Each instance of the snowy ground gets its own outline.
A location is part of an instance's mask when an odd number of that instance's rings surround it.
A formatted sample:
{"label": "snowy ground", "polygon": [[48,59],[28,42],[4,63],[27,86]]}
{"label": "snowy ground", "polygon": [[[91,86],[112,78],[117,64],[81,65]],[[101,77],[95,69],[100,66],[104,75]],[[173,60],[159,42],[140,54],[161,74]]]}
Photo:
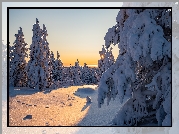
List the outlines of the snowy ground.
{"label": "snowy ground", "polygon": [[[116,109],[116,103],[119,107],[119,103],[116,102],[118,101],[111,101],[110,105],[108,106],[107,107],[105,103],[100,110],[97,106],[97,90],[96,86],[91,86],[88,88],[89,86],[84,86],[84,87],[84,91],[87,90],[86,92],[80,92],[80,91],[83,87],[74,87],[66,88],[55,90],[49,93],[46,92],[45,94],[41,93],[37,93],[38,91],[29,90],[27,91],[26,89],[18,90],[13,91],[13,88],[9,89],[11,90],[10,96],[11,95],[15,97],[10,99],[14,99],[14,100],[18,98],[20,101],[20,96],[22,100],[21,101],[26,99],[27,102],[33,102],[32,100],[28,100],[28,97],[32,99],[32,97],[43,95],[47,97],[48,95],[50,96],[54,93],[62,94],[66,94],[66,92],[75,91],[72,93],[70,93],[70,97],[75,97],[76,101],[78,100],[81,102],[75,104],[81,104],[76,112],[77,113],[72,112],[70,119],[73,119],[76,115],[80,114],[80,116],[78,116],[78,120],[72,122],[76,123],[76,125],[81,126],[89,125],[93,123],[95,125],[106,125],[109,121],[110,119],[114,117],[116,111],[120,108]],[[155,134],[156,132],[159,134],[163,134],[165,130],[165,128],[153,128],[151,132],[150,127],[140,128],[142,127],[133,128],[135,127],[79,127],[37,127],[32,129],[31,127],[7,127],[7,103],[6,90],[3,90],[2,103],[2,134],[22,134],[20,133],[27,134],[92,134],[90,133],[99,134],[151,134]],[[88,94],[92,99],[92,103],[81,112],[81,111],[84,107],[86,104],[86,100],[84,97]],[[22,118],[18,117],[19,113],[24,114],[24,115],[20,117],[27,115],[19,110],[24,107],[23,106],[19,106],[19,109],[15,116],[17,120],[21,120],[20,123],[23,123]],[[24,120],[24,123],[29,123],[33,124],[32,120],[36,120],[34,116],[32,116],[31,122],[29,121],[31,120]],[[56,101],[58,100],[59,101],[65,99],[66,104],[68,101],[66,100],[68,96],[65,95],[65,97],[56,99]],[[176,130],[177,126],[176,123],[174,124],[175,128],[176,129],[171,129],[172,134],[177,134],[178,131],[172,131],[172,130]],[[46,125],[45,122],[39,118],[36,119],[38,126],[38,121],[41,122]],[[55,103],[53,99],[51,99],[51,103]],[[58,117],[63,117],[61,113]],[[18,95],[16,94],[24,94],[23,98],[22,95]],[[23,90],[26,90],[26,96],[25,94]],[[49,108],[53,107],[49,104]],[[70,107],[66,106],[66,110]],[[62,124],[58,124],[58,123],[55,125],[64,125]],[[166,134],[167,134],[171,132],[166,132]],[[33,109],[33,107],[28,107]],[[48,123],[50,124],[48,125],[54,125],[52,124]],[[2,89],[6,89],[8,88],[4,88]],[[80,88],[80,90],[78,90],[78,88]],[[19,105],[21,104],[15,103]],[[112,109],[114,110],[112,113]],[[75,93],[76,95],[72,94]],[[72,104],[71,109],[73,105]],[[91,88],[92,90],[89,89]],[[36,110],[37,112],[37,107]],[[32,113],[27,113],[30,114]],[[167,128],[166,131],[168,130]]]}
{"label": "snowy ground", "polygon": [[[25,88],[16,88],[10,87],[10,101],[9,105],[10,105],[9,109],[10,115],[10,125],[15,126],[107,126],[109,122],[113,119],[117,111],[119,110],[120,106],[117,100],[111,102],[109,106],[105,104],[100,108],[98,108],[97,96],[98,94],[98,89],[96,85],[87,85],[83,86],[73,86],[66,88],[62,88],[55,90],[43,92],[38,92],[38,90],[34,90]],[[86,96],[90,96],[92,103],[86,103]],[[28,119],[24,118],[28,115],[32,115],[32,119]]]}

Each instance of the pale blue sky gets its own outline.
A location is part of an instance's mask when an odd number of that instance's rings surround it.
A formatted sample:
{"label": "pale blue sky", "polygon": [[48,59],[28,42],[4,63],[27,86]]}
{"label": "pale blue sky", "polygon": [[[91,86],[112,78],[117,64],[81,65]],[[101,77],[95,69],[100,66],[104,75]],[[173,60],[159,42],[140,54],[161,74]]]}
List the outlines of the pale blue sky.
{"label": "pale blue sky", "polygon": [[[100,59],[99,53],[104,43],[104,37],[108,29],[109,28],[116,24],[116,17],[120,9],[10,9],[9,16],[9,37],[11,46],[15,39],[14,35],[18,32],[19,27],[21,27],[24,33],[26,44],[27,42],[29,47],[32,42],[32,27],[35,22],[35,18],[39,18],[41,28],[43,24],[45,24],[49,35],[47,38],[51,51],[53,51],[56,57],[56,51],[59,51],[63,63],[66,65],[71,63],[73,65],[77,58],[79,59],[81,66],[85,61],[89,65],[97,64],[97,60]],[[113,52],[116,59],[119,49],[115,45]]]}

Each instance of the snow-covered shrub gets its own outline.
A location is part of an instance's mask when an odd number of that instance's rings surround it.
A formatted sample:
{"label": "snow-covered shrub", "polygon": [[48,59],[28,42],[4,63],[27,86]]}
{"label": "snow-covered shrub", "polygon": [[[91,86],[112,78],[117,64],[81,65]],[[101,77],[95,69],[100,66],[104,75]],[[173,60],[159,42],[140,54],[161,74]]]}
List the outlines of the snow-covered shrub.
{"label": "snow-covered shrub", "polygon": [[171,126],[171,121],[167,121],[169,119],[171,120],[171,10],[166,8],[167,9],[121,9],[118,14],[116,18],[116,25],[109,29],[105,37],[105,44],[106,48],[109,48],[111,44],[116,45],[117,43],[119,50],[119,54],[114,64],[108,69],[104,72],[100,81],[98,93],[98,101],[99,107],[104,103],[104,99],[107,98],[107,103],[118,95],[122,104],[125,95],[131,98],[125,103],[116,116],[113,121],[113,125],[125,125],[130,126],[137,125],[141,123],[148,123],[150,119],[152,121],[160,126],[165,124],[167,126]]}
{"label": "snow-covered shrub", "polygon": [[27,43],[25,43],[24,36],[21,26],[19,31],[18,29],[18,34],[15,34],[16,39],[13,44],[13,46],[10,46],[9,44],[9,79],[10,85],[19,87],[23,87],[26,86],[27,81],[27,77],[26,64],[27,64],[25,58],[28,57],[27,52],[28,51],[27,47]]}

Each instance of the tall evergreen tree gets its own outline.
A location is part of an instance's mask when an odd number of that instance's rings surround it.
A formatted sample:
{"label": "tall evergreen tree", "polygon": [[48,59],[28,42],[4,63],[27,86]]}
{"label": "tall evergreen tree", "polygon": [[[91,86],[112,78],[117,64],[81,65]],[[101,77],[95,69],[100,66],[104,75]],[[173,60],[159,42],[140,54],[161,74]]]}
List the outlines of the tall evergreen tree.
{"label": "tall evergreen tree", "polygon": [[25,43],[24,36],[21,26],[19,31],[18,29],[18,34],[15,34],[16,39],[13,44],[15,45],[13,47],[9,46],[10,60],[9,58],[10,69],[9,67],[10,74],[9,72],[10,78],[10,84],[13,86],[21,87],[26,86],[27,78],[26,63],[27,65],[25,58],[28,57],[27,52],[28,50],[26,46],[27,46],[27,43]]}
{"label": "tall evergreen tree", "polygon": [[52,82],[50,87],[52,88],[56,88],[56,84],[55,86],[56,82],[55,84],[56,79],[56,75],[57,71],[56,73],[57,69],[56,71],[55,58],[53,52],[54,51],[51,51],[50,56],[50,65],[52,69],[51,72],[51,82]]}
{"label": "tall evergreen tree", "polygon": [[49,78],[48,73],[50,71],[49,69],[48,62],[49,50],[48,43],[46,40],[47,33],[45,25],[44,24],[43,29],[41,29],[39,23],[38,19],[36,19],[36,23],[33,26],[32,32],[33,31],[32,43],[30,47],[30,59],[28,63],[28,69],[27,67],[28,73],[28,83],[29,87],[36,88],[37,88],[41,91],[49,84],[47,83]]}
{"label": "tall evergreen tree", "polygon": [[39,58],[40,52],[40,48],[42,41],[41,34],[39,34],[43,31],[41,31],[38,19],[36,19],[36,23],[33,26],[32,32],[33,30],[32,44],[30,46],[30,52],[29,57],[30,55],[30,61],[29,59],[27,68],[28,72],[28,86],[32,88],[37,88],[35,87],[39,88],[39,73],[40,67],[39,63],[40,65]]}
{"label": "tall evergreen tree", "polygon": [[52,66],[50,64],[51,60],[50,51],[49,44],[47,40],[48,33],[47,32],[46,27],[43,23],[43,31],[42,29],[43,33],[43,42],[42,40],[43,52],[42,50],[43,54],[45,67],[44,71],[45,69],[45,75],[47,83],[46,82],[46,87],[49,88],[52,84],[52,76],[51,74],[52,70]]}
{"label": "tall evergreen tree", "polygon": [[55,79],[57,82],[57,86],[60,87],[62,86],[63,81],[62,76],[63,78],[62,74],[63,76],[63,64],[61,60],[60,59],[60,55],[58,51],[57,52],[57,59],[55,61],[55,65],[56,75],[56,79]]}

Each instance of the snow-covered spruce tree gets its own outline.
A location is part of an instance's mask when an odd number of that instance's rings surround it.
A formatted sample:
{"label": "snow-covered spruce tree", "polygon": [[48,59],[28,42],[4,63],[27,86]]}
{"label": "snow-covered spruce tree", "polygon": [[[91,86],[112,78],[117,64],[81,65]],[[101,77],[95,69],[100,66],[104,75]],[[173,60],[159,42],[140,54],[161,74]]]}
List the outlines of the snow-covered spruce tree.
{"label": "snow-covered spruce tree", "polygon": [[9,80],[11,85],[17,87],[26,87],[27,85],[27,79],[26,62],[25,57],[28,57],[27,52],[28,51],[27,47],[27,43],[25,43],[24,36],[21,26],[19,31],[18,29],[18,34],[15,34],[16,39],[13,44],[15,46],[10,46],[9,44],[9,68]]}
{"label": "snow-covered spruce tree", "polygon": [[28,62],[27,70],[28,74],[28,86],[31,88],[39,87],[38,77],[39,77],[38,73],[39,69],[39,65],[37,64],[39,64],[38,57],[40,56],[38,56],[40,52],[40,45],[42,41],[42,39],[40,33],[41,31],[38,19],[36,19],[36,24],[33,25],[33,27],[32,32],[33,30],[32,44],[30,46],[30,51],[29,58],[30,58]]}
{"label": "snow-covered spruce tree", "polygon": [[100,70],[100,76],[112,65],[114,64],[114,57],[112,53],[112,46],[109,51],[107,47],[107,50],[104,46],[104,44],[101,52],[100,50],[99,53],[101,58],[102,59],[98,60],[98,67]]}
{"label": "snow-covered spruce tree", "polygon": [[67,80],[66,82],[68,75],[67,74],[67,70],[68,68],[67,67],[63,67],[62,74],[62,79],[63,81],[61,86],[63,87],[67,85]]}
{"label": "snow-covered spruce tree", "polygon": [[57,88],[62,87],[63,81],[62,77],[63,73],[63,64],[61,60],[60,59],[60,55],[57,50],[57,59],[55,61],[55,72],[54,79],[56,87]]}
{"label": "snow-covered spruce tree", "polygon": [[43,31],[42,29],[43,35],[43,42],[42,40],[43,52],[42,50],[44,58],[45,72],[46,82],[47,80],[46,87],[49,88],[51,86],[53,81],[51,80],[53,80],[52,77],[51,73],[52,71],[52,66],[50,66],[51,59],[50,55],[50,51],[49,44],[47,40],[48,33],[47,32],[46,27],[43,23]]}
{"label": "snow-covered spruce tree", "polygon": [[98,75],[96,71],[96,68],[92,68],[88,67],[86,63],[84,63],[84,65],[81,71],[81,79],[84,85],[85,84],[97,84],[98,80],[97,77]]}
{"label": "snow-covered spruce tree", "polygon": [[62,78],[62,70],[63,64],[60,58],[60,55],[58,51],[57,52],[57,58],[55,62],[56,63],[57,73],[57,80],[61,80]]}
{"label": "snow-covered spruce tree", "polygon": [[92,84],[92,83],[94,79],[93,77],[95,76],[92,74],[92,68],[88,67],[86,63],[84,63],[84,65],[81,72],[82,72],[81,75],[81,77],[83,84],[88,85],[88,84]]}
{"label": "snow-covered spruce tree", "polygon": [[100,80],[101,76],[101,72],[99,67],[95,67],[97,68],[94,68],[94,72],[95,70],[94,75],[96,77],[97,83],[96,83],[97,85]]}
{"label": "snow-covered spruce tree", "polygon": [[47,62],[48,64],[48,59],[46,58],[48,54],[48,51],[45,50],[49,50],[48,45],[48,44],[45,39],[47,35],[45,26],[41,30],[38,19],[36,19],[36,23],[33,26],[32,32],[33,31],[32,43],[30,46],[30,60],[29,60],[27,69],[28,71],[28,83],[29,87],[34,88],[38,88],[41,92],[47,86],[47,82],[49,78],[48,79],[47,73],[48,67],[49,69]]}
{"label": "snow-covered spruce tree", "polygon": [[91,67],[92,79],[92,84],[97,84],[98,82],[98,73],[97,75],[98,68],[93,67],[92,69]]}
{"label": "snow-covered spruce tree", "polygon": [[100,77],[103,73],[104,72],[105,72],[104,62],[104,58],[106,51],[105,47],[104,49],[104,44],[101,52],[100,50],[99,53],[101,58],[102,59],[98,60],[98,67],[100,71]]}
{"label": "snow-covered spruce tree", "polygon": [[125,126],[134,126],[143,124],[147,124],[150,122],[156,123],[156,125],[161,126],[171,126],[171,10],[165,9],[121,9],[118,14],[116,18],[117,24],[108,30],[105,37],[105,44],[106,48],[109,48],[111,44],[115,45],[117,44],[120,51],[115,63],[103,74],[100,83],[98,91],[98,100],[99,108],[104,103],[104,99],[107,98],[107,103],[118,95],[122,103],[124,99],[124,95],[130,97],[124,104],[112,122],[112,125]]}
{"label": "snow-covered spruce tree", "polygon": [[50,56],[50,64],[49,64],[52,69],[50,75],[51,73],[51,82],[52,82],[50,87],[55,89],[57,86],[56,85],[56,81],[55,83],[56,79],[56,76],[57,72],[55,62],[55,58],[53,52],[54,51],[51,51]]}
{"label": "snow-covered spruce tree", "polygon": [[70,63],[70,67],[63,67],[62,76],[63,82],[62,86],[65,86],[66,87],[74,85],[72,78],[73,72],[72,71],[72,67]]}
{"label": "snow-covered spruce tree", "polygon": [[75,66],[72,66],[72,70],[70,71],[72,71],[72,75],[73,85],[77,85],[75,86],[80,85],[82,84],[81,77],[81,66],[80,68],[78,58],[76,62],[75,61]]}
{"label": "snow-covered spruce tree", "polygon": [[89,68],[85,62],[84,65],[82,69],[81,75],[81,79],[84,85],[85,84],[89,84],[89,79],[90,75]]}

